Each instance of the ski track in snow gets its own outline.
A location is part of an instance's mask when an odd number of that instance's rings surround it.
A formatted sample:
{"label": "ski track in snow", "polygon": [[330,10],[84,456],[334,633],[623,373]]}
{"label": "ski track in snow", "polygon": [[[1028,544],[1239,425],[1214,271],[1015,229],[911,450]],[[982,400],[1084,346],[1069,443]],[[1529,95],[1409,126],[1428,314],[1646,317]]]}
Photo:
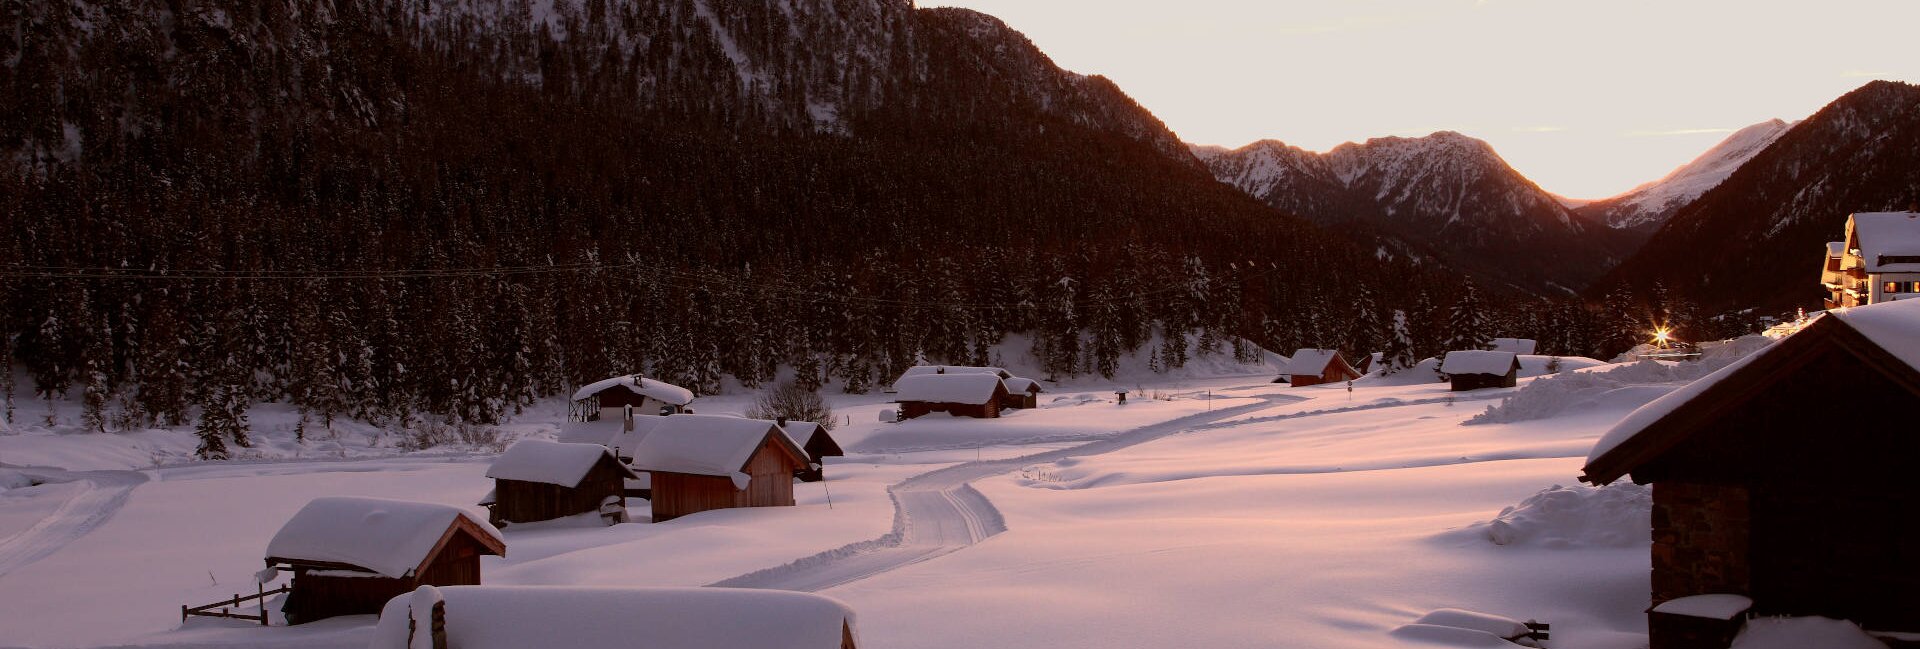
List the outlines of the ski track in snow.
{"label": "ski track in snow", "polygon": [[69,499],[53,512],[30,528],[0,542],[0,578],[51,554],[95,529],[112,517],[126,502],[133,489],[152,478],[149,474],[138,471],[90,471],[75,473],[80,479],[90,484],[87,490]]}
{"label": "ski track in snow", "polygon": [[814,592],[840,586],[957,551],[1007,530],[999,511],[969,483],[977,480],[1010,472],[1029,465],[1112,452],[1188,430],[1213,427],[1221,420],[1291,402],[1298,397],[1261,396],[1261,402],[1196,414],[1142,427],[1083,445],[1006,459],[967,462],[917,475],[888,488],[895,505],[894,531],[879,538],[851,544],[781,565],[716,582],[709,586],[777,589]]}

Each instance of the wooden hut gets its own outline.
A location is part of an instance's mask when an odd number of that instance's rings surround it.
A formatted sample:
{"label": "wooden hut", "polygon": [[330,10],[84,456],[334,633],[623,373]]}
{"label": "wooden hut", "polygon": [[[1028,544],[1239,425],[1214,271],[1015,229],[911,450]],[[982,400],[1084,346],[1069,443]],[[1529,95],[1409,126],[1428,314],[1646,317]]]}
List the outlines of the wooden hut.
{"label": "wooden hut", "polygon": [[795,473],[795,477],[805,482],[818,482],[824,480],[824,458],[830,456],[840,457],[845,455],[844,451],[831,436],[826,429],[815,422],[807,421],[790,421],[783,418],[776,421],[788,434],[790,438],[806,452],[809,462],[807,467]]}
{"label": "wooden hut", "polygon": [[1037,381],[1030,379],[1018,377],[1001,379],[1006,389],[1007,395],[1002,402],[1002,409],[1030,409],[1037,408],[1039,394],[1043,392]]}
{"label": "wooden hut", "polygon": [[684,388],[634,374],[609,378],[581,387],[573,394],[569,417],[573,421],[591,421],[626,418],[630,415],[654,415],[675,414],[686,411],[694,396],[692,392]]}
{"label": "wooden hut", "polygon": [[782,590],[734,588],[617,588],[549,586],[465,586],[427,589],[394,598],[386,604],[368,646],[372,649],[407,649],[430,646],[440,649],[521,649],[533,647],[599,648],[603,647],[857,649],[858,630],[854,611],[846,604],[827,596]]}
{"label": "wooden hut", "polygon": [[1361,374],[1337,350],[1325,349],[1302,348],[1296,351],[1285,370],[1291,386],[1299,387],[1330,383],[1338,383],[1360,378]]}
{"label": "wooden hut", "polygon": [[[609,448],[598,444],[562,443],[526,439],[511,446],[490,466],[486,476],[496,481],[488,504],[493,524],[534,522],[602,510],[610,501],[617,504],[625,498],[625,481],[639,477],[617,459]],[[610,518],[609,522],[624,522],[624,509],[621,505]]]}
{"label": "wooden hut", "polygon": [[[1852,620],[1873,631],[1920,632],[1920,521],[1920,487],[1911,479],[1911,459],[1920,455],[1911,415],[1920,410],[1920,303],[1904,301],[1828,313],[1796,334],[1634,411],[1600,439],[1587,460],[1582,480],[1601,486],[1629,475],[1635,483],[1652,483],[1652,602],[1657,606],[1683,597],[1722,594],[1749,597],[1754,615],[1817,615]],[[1725,647],[1731,631],[1700,633],[1701,620],[1666,610],[1649,611],[1652,648]]]}
{"label": "wooden hut", "polygon": [[1007,398],[1007,388],[997,375],[983,374],[938,374],[903,376],[895,384],[901,419],[909,419],[937,412],[945,412],[951,415],[980,418],[999,418],[1001,405]]}
{"label": "wooden hut", "polygon": [[773,421],[714,415],[676,415],[664,418],[634,449],[632,469],[649,473],[653,521],[661,522],[696,512],[722,508],[794,505],[792,486],[795,472],[808,466],[808,455]]}
{"label": "wooden hut", "polygon": [[480,559],[482,555],[504,556],[505,541],[495,527],[462,509],[439,504],[357,497],[324,497],[309,502],[280,529],[268,544],[265,561],[268,567],[294,572],[292,588],[281,609],[291,625],[335,616],[378,613],[389,599],[423,585],[444,586],[481,584]]}
{"label": "wooden hut", "polygon": [[1516,387],[1520,365],[1518,356],[1512,352],[1477,350],[1460,350],[1447,352],[1438,371],[1448,377],[1452,391],[1465,391],[1487,388]]}
{"label": "wooden hut", "polygon": [[987,366],[933,365],[920,365],[907,368],[902,374],[900,378],[933,374],[991,374],[1003,379],[1014,377],[1011,373],[1003,368]]}

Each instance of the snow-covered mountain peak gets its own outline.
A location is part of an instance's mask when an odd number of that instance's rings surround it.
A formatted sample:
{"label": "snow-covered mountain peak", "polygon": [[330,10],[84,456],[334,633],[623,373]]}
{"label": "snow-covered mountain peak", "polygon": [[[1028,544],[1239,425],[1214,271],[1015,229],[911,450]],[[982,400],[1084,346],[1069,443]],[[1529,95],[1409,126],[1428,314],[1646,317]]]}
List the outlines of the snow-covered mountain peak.
{"label": "snow-covered mountain peak", "polygon": [[1663,178],[1639,186],[1621,195],[1595,202],[1579,209],[1580,213],[1616,229],[1650,230],[1659,226],[1680,209],[1723,181],[1742,165],[1776,141],[1797,123],[1773,119],[1740,129],[1692,161],[1677,168]]}

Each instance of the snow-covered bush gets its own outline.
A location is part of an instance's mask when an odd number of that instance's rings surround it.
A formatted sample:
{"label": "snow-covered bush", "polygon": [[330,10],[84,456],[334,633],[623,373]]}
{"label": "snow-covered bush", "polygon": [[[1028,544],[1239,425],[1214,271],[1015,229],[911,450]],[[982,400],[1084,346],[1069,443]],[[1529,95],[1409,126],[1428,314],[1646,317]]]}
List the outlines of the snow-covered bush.
{"label": "snow-covered bush", "polygon": [[809,389],[796,382],[789,381],[781,383],[769,390],[762,392],[746,409],[744,414],[750,418],[771,420],[784,418],[790,421],[802,421],[813,422],[830,431],[834,428],[834,414],[832,408],[815,390]]}
{"label": "snow-covered bush", "polygon": [[1568,486],[1556,485],[1530,496],[1517,505],[1503,509],[1493,520],[1475,524],[1466,528],[1495,545],[1516,545],[1555,548],[1600,547],[1627,547],[1650,542],[1648,531],[1651,527],[1651,491],[1648,487],[1627,482],[1618,482],[1604,487]]}

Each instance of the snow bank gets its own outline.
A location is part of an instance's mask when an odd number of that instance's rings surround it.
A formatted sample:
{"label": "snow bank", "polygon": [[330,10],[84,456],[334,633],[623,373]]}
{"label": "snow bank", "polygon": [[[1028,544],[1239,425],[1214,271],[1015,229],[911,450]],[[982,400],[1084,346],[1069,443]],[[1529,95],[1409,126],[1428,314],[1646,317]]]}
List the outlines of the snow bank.
{"label": "snow bank", "polygon": [[[1524,386],[1517,392],[1463,423],[1467,425],[1510,423],[1549,418],[1590,409],[1620,407],[1639,408],[1674,390],[1676,383],[1691,381],[1721,369],[1767,347],[1772,340],[1753,334],[1707,350],[1698,361],[1680,363],[1645,360],[1589,371],[1577,371],[1599,366],[1600,362],[1578,357],[1563,357],[1561,373],[1540,378]],[[1524,375],[1530,360],[1545,357],[1521,357]]]}
{"label": "snow bank", "polygon": [[1612,547],[1630,547],[1649,543],[1648,531],[1651,527],[1651,491],[1648,487],[1627,482],[1620,482],[1603,487],[1576,486],[1572,487],[1554,486],[1536,493],[1515,506],[1505,508],[1493,520],[1469,526],[1466,530],[1497,545],[1532,546],[1551,548]]}
{"label": "snow bank", "polygon": [[1671,391],[1670,386],[1633,385],[1603,373],[1589,372],[1566,372],[1557,375],[1542,377],[1524,386],[1517,392],[1462,423],[1467,425],[1504,424],[1558,417],[1564,414],[1601,408],[1637,408]]}
{"label": "snow bank", "polygon": [[[842,645],[843,624],[858,639],[854,610],[839,600],[815,594],[773,590],[714,588],[603,588],[511,586],[454,586],[437,589],[445,604],[447,645],[467,649],[519,649],[527,647],[605,647],[628,646],[689,647],[778,647],[836,649]],[[390,600],[384,608],[370,645],[371,649],[407,649],[409,612],[416,595],[408,592]]]}
{"label": "snow bank", "polygon": [[268,543],[265,556],[271,558],[334,562],[362,567],[392,578],[403,577],[419,566],[457,517],[464,516],[478,528],[504,543],[503,537],[486,519],[461,508],[438,504],[363,497],[324,497],[312,500],[291,518]]}
{"label": "snow bank", "polygon": [[1748,363],[1760,357],[1760,351],[1768,349],[1772,340],[1756,335],[1745,337],[1714,349],[1712,354],[1704,354],[1698,361],[1673,365],[1642,360],[1631,367],[1639,371],[1652,371],[1649,363],[1669,368],[1677,375],[1686,376],[1690,383],[1635,410],[1600,438],[1591,451],[1587,459],[1588,464],[1605,455],[1652,424],[1705,391],[1719,381],[1737,372]]}
{"label": "snow bank", "polygon": [[1729,649],[1886,649],[1887,645],[1867,634],[1852,622],[1821,617],[1794,617],[1790,618],[1757,618],[1748,621]]}

